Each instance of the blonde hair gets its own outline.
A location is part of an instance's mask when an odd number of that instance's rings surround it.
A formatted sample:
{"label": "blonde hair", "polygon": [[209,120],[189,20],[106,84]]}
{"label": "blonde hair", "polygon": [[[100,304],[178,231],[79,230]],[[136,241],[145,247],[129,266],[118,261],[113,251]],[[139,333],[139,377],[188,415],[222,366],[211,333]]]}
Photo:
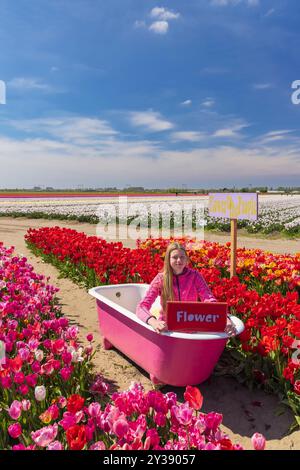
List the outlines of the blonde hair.
{"label": "blonde hair", "polygon": [[162,301],[162,305],[164,312],[166,308],[167,301],[174,300],[173,281],[173,271],[170,264],[170,259],[172,251],[176,250],[180,250],[184,252],[189,262],[189,259],[184,246],[177,242],[172,242],[168,247],[166,251],[164,260],[163,277],[163,283],[161,295]]}

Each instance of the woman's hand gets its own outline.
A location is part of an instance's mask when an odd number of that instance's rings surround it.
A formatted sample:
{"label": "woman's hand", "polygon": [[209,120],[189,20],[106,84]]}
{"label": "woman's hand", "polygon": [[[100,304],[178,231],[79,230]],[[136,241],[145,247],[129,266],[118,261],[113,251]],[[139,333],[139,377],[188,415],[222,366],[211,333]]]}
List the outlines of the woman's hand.
{"label": "woman's hand", "polygon": [[231,317],[227,317],[227,325],[226,323],[225,334],[226,332],[228,336],[235,336],[237,333],[236,327],[235,326],[230,318]]}
{"label": "woman's hand", "polygon": [[164,321],[156,319],[157,318],[151,317],[148,321],[147,323],[158,333],[162,333],[161,332],[166,330],[166,324]]}

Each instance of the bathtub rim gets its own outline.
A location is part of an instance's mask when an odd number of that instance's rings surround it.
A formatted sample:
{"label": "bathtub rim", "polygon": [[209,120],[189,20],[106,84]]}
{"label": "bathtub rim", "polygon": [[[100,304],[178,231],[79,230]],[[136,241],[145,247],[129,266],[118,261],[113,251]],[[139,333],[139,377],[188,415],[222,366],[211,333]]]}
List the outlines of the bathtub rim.
{"label": "bathtub rim", "polygon": [[136,314],[121,306],[117,303],[98,293],[98,289],[108,290],[113,288],[133,286],[144,286],[149,287],[149,284],[141,283],[130,283],[122,284],[102,285],[94,287],[88,290],[88,292],[91,296],[104,303],[115,310],[121,313],[126,317],[141,325],[152,332],[161,336],[166,336],[172,338],[192,340],[205,340],[228,339],[237,336],[244,331],[244,324],[239,318],[233,315],[229,315],[229,316],[237,331],[236,335],[229,335],[225,332],[212,332],[192,333],[188,333],[169,331],[158,333],[153,330],[153,328],[138,318]]}

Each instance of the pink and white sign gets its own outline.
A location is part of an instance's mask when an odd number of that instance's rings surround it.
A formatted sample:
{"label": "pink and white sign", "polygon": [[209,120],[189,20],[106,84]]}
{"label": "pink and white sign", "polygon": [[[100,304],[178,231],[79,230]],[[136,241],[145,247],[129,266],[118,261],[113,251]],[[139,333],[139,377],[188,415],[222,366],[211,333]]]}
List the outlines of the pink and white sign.
{"label": "pink and white sign", "polygon": [[227,320],[227,303],[221,302],[214,302],[180,301],[167,301],[167,326],[168,330],[173,331],[198,332],[224,332]]}
{"label": "pink and white sign", "polygon": [[234,219],[240,219],[257,220],[258,216],[258,193],[209,193],[209,216],[214,217],[218,217]]}

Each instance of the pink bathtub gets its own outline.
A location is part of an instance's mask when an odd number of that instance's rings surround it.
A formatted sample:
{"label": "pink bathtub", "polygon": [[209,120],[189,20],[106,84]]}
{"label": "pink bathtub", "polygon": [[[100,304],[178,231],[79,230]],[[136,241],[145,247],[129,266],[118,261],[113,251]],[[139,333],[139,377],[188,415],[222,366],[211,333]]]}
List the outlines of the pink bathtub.
{"label": "pink bathtub", "polygon": [[[150,374],[150,378],[154,384],[159,382],[175,386],[196,385],[206,380],[211,374],[219,358],[225,347],[228,337],[227,333],[192,333],[166,332],[159,334],[137,317],[135,313],[137,304],[144,296],[149,286],[145,284],[120,284],[95,287],[89,290],[90,295],[96,298],[99,324],[103,339],[104,348],[109,349],[114,346]],[[231,319],[239,335],[244,329],[244,324],[236,317],[231,315]],[[152,311],[159,307],[159,297],[153,306]]]}

